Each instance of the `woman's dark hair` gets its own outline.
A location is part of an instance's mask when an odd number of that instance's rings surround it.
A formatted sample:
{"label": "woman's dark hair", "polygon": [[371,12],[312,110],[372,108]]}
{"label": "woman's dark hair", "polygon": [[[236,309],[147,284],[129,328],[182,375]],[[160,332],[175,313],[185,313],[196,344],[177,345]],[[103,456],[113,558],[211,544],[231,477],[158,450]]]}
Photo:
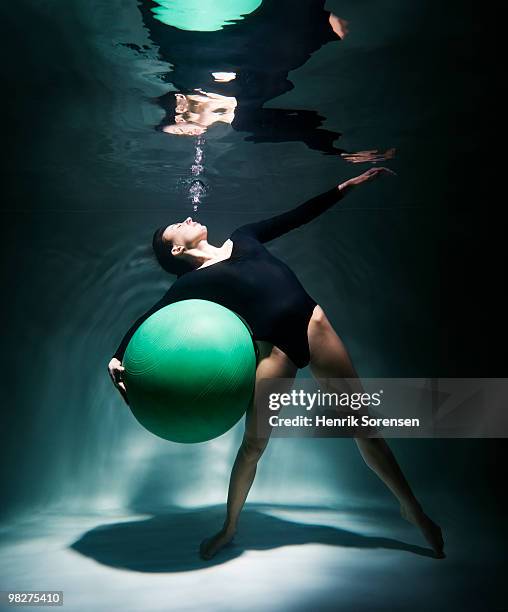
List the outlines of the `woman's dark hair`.
{"label": "woman's dark hair", "polygon": [[170,241],[164,241],[162,236],[167,226],[161,226],[154,232],[152,242],[152,247],[158,262],[164,270],[179,277],[193,269],[192,265],[187,261],[173,256],[171,252],[172,244]]}
{"label": "woman's dark hair", "polygon": [[[170,125],[175,125],[177,116],[182,115],[186,116],[186,113],[182,113],[182,111],[177,112],[178,102],[176,96],[177,92],[171,91],[155,99],[159,106],[165,111],[165,115],[156,127],[157,131],[163,131],[164,128]],[[190,93],[196,93],[189,90],[187,91]]]}

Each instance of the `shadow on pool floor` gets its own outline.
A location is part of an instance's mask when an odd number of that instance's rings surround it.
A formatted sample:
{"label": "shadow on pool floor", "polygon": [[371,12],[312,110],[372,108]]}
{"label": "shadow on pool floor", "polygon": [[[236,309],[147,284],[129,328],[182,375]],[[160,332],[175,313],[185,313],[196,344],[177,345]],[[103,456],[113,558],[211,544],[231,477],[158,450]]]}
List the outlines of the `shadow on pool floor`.
{"label": "shadow on pool floor", "polygon": [[[310,544],[325,544],[329,546],[377,549],[381,548],[404,551],[417,556],[434,557],[431,549],[407,543],[391,538],[366,536],[356,532],[330,526],[307,524],[289,521],[269,515],[254,507],[246,507],[242,513],[239,531],[234,541],[209,562],[199,559],[198,551],[200,541],[216,532],[221,524],[224,511],[223,505],[213,507],[156,514],[149,518],[99,526],[83,534],[70,548],[104,565],[141,572],[178,572],[196,570],[222,564],[238,557],[246,550],[267,550],[284,546]],[[325,511],[330,512],[329,508],[315,508],[316,514]],[[283,507],[286,511],[292,507]]]}

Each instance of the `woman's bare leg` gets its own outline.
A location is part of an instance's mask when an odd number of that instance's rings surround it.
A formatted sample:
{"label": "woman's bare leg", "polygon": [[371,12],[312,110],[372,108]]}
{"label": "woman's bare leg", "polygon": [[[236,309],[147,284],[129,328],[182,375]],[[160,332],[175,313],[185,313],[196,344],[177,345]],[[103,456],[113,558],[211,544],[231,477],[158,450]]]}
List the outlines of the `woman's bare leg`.
{"label": "woman's bare leg", "polygon": [[[380,437],[374,438],[355,438],[356,443],[365,462],[380,478],[400,502],[401,515],[420,529],[438,557],[443,557],[443,540],[441,530],[424,512],[420,505],[386,441]],[[354,368],[345,346],[334,330],[322,309],[316,306],[308,328],[308,335],[311,358],[310,365],[311,371],[322,387],[328,391],[343,392],[363,392],[361,382]],[[350,379],[339,383],[332,379]],[[336,388],[342,384],[342,388]]]}
{"label": "woman's bare leg", "polygon": [[[205,559],[210,559],[222,548],[232,540],[236,531],[239,516],[255,477],[258,463],[269,441],[269,430],[266,437],[259,437],[257,430],[256,402],[253,402],[246,413],[245,433],[234,463],[231,474],[228,493],[226,518],[222,529],[213,536],[202,541],[200,548],[200,556]],[[281,350],[266,343],[257,343],[262,345],[260,359],[256,372],[256,380],[255,395],[259,386],[259,381],[264,378],[275,379],[283,378],[293,380],[298,369],[293,363]],[[279,383],[277,390],[281,391]]]}

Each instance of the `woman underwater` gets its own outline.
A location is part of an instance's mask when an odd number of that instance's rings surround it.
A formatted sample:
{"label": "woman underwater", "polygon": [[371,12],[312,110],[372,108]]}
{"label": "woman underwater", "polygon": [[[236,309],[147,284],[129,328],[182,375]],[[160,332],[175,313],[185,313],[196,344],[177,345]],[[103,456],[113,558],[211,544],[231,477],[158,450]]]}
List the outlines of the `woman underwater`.
{"label": "woman underwater", "polygon": [[[269,252],[263,245],[293,229],[307,223],[331,207],[352,189],[383,174],[394,174],[388,168],[376,167],[348,180],[288,211],[270,218],[237,228],[221,247],[216,247],[208,242],[207,228],[191,218],[159,228],[153,235],[153,248],[160,266],[179,277],[162,298],[133,324],[122,340],[108,366],[109,374],[124,399],[128,403],[127,390],[122,378],[122,359],[129,340],[142,322],[160,308],[177,301],[196,298],[217,302],[237,313],[248,323],[259,350],[255,391],[261,378],[294,380],[297,369],[309,365],[313,375],[325,389],[337,378],[359,381],[355,391],[361,389],[361,384],[344,344],[334,330],[321,307],[310,297],[289,267]],[[222,530],[200,543],[201,558],[210,559],[235,536],[238,519],[256,474],[257,464],[267,445],[269,437],[258,437],[255,401],[246,413],[245,432],[233,466],[229,485],[226,516]],[[377,474],[398,500],[402,517],[418,527],[438,558],[444,558],[441,528],[427,516],[411,489],[386,441],[380,437],[354,437],[355,441],[367,465]]]}

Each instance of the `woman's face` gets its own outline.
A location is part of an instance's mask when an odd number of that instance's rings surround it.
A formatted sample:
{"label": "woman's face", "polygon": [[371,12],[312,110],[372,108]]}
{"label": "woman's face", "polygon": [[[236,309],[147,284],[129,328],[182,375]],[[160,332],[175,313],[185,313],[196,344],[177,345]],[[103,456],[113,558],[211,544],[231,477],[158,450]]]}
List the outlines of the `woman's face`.
{"label": "woman's face", "polygon": [[171,224],[167,226],[163,234],[163,240],[171,241],[174,245],[183,246],[187,249],[196,247],[199,242],[207,238],[207,227],[195,221],[191,217],[187,217],[184,221]]}
{"label": "woman's face", "polygon": [[178,121],[174,124],[162,127],[162,131],[169,134],[178,135],[187,135],[198,136],[203,134],[206,130],[206,128],[192,123],[188,123],[184,121]]}

